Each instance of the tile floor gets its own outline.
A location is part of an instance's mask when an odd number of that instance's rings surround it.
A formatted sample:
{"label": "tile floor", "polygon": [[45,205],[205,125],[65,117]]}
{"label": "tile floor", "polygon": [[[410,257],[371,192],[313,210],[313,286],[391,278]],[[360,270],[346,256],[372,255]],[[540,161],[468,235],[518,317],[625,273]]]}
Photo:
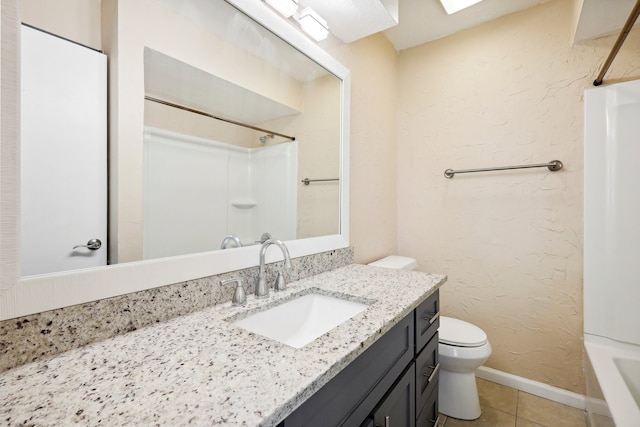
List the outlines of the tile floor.
{"label": "tile floor", "polygon": [[479,419],[471,421],[464,421],[448,417],[441,413],[439,427],[473,427],[477,426],[490,427],[587,427],[584,411],[548,400],[505,386],[477,378],[478,389],[482,411],[482,415]]}

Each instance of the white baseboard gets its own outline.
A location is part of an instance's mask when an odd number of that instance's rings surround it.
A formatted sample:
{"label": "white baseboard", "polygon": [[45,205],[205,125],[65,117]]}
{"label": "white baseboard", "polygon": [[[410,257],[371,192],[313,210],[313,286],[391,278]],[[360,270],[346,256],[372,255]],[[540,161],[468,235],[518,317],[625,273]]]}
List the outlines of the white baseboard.
{"label": "white baseboard", "polygon": [[483,366],[476,371],[476,377],[520,390],[537,396],[582,410],[586,410],[586,397],[583,395],[552,386],[536,381]]}

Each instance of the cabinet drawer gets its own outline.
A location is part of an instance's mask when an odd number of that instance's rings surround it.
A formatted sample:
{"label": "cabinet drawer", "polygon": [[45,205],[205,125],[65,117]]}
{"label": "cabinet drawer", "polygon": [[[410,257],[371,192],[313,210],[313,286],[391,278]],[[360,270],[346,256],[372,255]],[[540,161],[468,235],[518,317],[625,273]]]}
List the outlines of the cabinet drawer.
{"label": "cabinet drawer", "polygon": [[425,405],[421,410],[417,418],[416,423],[416,427],[437,427],[438,425],[439,410],[438,407],[438,390],[436,386],[429,396]]}
{"label": "cabinet drawer", "polygon": [[412,315],[408,315],[348,366],[285,419],[283,426],[290,427],[337,426],[341,425],[358,427],[369,414],[413,359],[414,345],[414,320]]}
{"label": "cabinet drawer", "polygon": [[423,347],[429,342],[431,338],[436,332],[439,326],[440,307],[439,304],[439,290],[436,290],[436,292],[430,296],[416,308],[415,313],[416,354],[420,352]]}
{"label": "cabinet drawer", "polygon": [[425,405],[433,390],[437,390],[437,385],[439,378],[439,370],[440,368],[438,354],[438,333],[436,333],[416,359],[416,405],[419,413],[421,408]]}

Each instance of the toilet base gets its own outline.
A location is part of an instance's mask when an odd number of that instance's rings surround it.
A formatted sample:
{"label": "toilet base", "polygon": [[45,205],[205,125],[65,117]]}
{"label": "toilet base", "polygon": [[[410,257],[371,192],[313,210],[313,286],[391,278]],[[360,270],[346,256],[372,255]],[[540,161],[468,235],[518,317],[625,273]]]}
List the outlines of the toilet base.
{"label": "toilet base", "polygon": [[439,412],[445,415],[455,418],[465,420],[473,420],[480,417],[481,411],[476,382],[475,373],[471,372],[462,373],[448,371],[441,369],[439,381]]}

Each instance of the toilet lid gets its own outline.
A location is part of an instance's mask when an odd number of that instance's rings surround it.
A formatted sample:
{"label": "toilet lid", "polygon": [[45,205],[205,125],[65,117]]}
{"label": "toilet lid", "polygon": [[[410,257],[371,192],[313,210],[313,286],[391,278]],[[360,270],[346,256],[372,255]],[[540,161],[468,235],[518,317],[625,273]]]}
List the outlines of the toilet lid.
{"label": "toilet lid", "polygon": [[470,323],[458,319],[441,316],[440,318],[439,335],[439,342],[445,344],[462,347],[477,347],[487,343],[487,335],[482,329]]}

